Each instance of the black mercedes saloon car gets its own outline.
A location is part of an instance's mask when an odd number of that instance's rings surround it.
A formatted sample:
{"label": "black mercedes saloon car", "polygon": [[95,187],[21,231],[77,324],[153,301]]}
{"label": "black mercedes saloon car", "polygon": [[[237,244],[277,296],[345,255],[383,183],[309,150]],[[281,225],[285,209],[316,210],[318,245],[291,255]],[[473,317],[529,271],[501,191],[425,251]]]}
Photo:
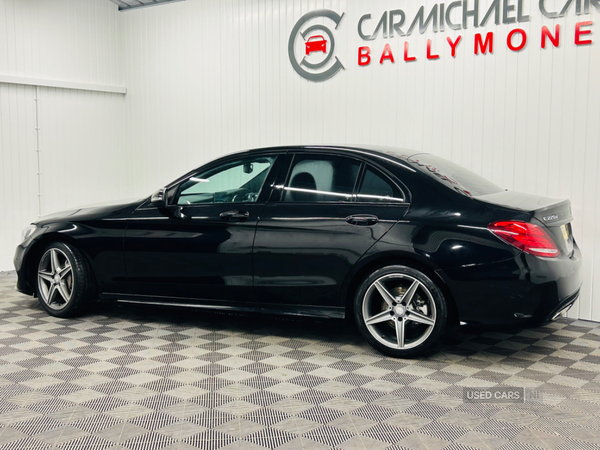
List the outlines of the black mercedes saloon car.
{"label": "black mercedes saloon car", "polygon": [[581,255],[572,235],[570,201],[508,191],[451,162],[434,155],[379,147],[294,146],[253,150],[226,156],[192,171],[145,199],[111,206],[84,208],[44,217],[25,229],[14,259],[20,292],[37,296],[49,315],[67,317],[82,313],[96,299],[156,305],[339,318],[352,315],[367,341],[382,352],[396,357],[415,357],[439,341],[450,324],[530,326],[553,320],[568,310],[578,297],[581,281]]}

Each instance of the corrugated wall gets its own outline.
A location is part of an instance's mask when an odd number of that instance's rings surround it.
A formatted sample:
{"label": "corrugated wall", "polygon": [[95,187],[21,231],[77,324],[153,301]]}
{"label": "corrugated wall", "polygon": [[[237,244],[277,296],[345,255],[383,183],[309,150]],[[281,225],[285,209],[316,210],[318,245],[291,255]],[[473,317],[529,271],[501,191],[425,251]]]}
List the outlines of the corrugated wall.
{"label": "corrugated wall", "polygon": [[[368,28],[371,32],[385,10],[404,9],[409,23],[422,4],[429,13],[434,1],[294,1],[243,0],[187,1],[166,6],[127,12],[120,15],[127,87],[127,148],[130,161],[141,164],[136,193],[147,193],[192,167],[222,154],[243,148],[290,143],[372,143],[400,146],[439,154],[480,173],[504,187],[548,196],[572,198],[575,221],[572,225],[585,257],[585,282],[580,303],[571,315],[600,321],[600,226],[600,196],[596,195],[600,144],[600,15],[592,6],[590,15],[575,16],[575,1],[566,17],[553,20],[542,18],[536,0],[522,2],[531,22],[496,26],[493,19],[484,27],[434,33],[429,29],[423,36],[417,32],[406,38],[376,39],[367,43],[358,37],[357,22],[365,12],[373,16]],[[336,32],[336,52],[347,69],[321,84],[307,81],[293,71],[286,51],[290,32],[303,13],[324,8],[346,13]],[[593,46],[574,46],[575,22],[593,20]],[[494,54],[474,55],[474,33],[495,32]],[[561,47],[541,49],[541,26],[546,25],[554,31],[554,24],[561,24]],[[509,30],[519,27],[528,32],[527,46],[520,52],[510,51],[505,43]],[[373,60],[368,67],[357,66],[358,46],[371,45]],[[390,43],[396,63],[378,64],[385,43]],[[460,36],[456,59],[451,57],[446,38]],[[435,61],[425,59],[427,39],[432,39],[433,51],[441,56]],[[416,62],[407,63],[402,59],[405,39]],[[550,11],[561,10],[564,0],[544,2]],[[492,1],[480,0],[480,21]]]}
{"label": "corrugated wall", "polygon": [[[48,186],[49,191],[60,195],[47,205],[53,209],[106,198],[146,195],[187,170],[217,156],[244,148],[291,143],[373,143],[399,146],[440,154],[480,173],[507,188],[556,197],[571,197],[575,218],[574,231],[584,253],[585,282],[581,300],[571,315],[600,321],[600,239],[595,239],[600,223],[600,196],[596,195],[600,144],[600,31],[599,14],[592,5],[590,15],[575,15],[575,1],[566,17],[552,20],[541,17],[537,0],[523,0],[524,11],[531,16],[530,22],[510,25],[493,25],[457,31],[414,33],[407,38],[377,39],[366,43],[357,36],[357,20],[367,12],[373,16],[368,28],[371,32],[384,11],[402,8],[410,22],[422,4],[427,14],[436,3],[432,1],[332,1],[194,0],[120,13],[107,2],[42,0],[26,2],[0,0],[0,25],[7,23],[7,36],[26,34],[29,18],[36,16],[40,30],[57,25],[63,31],[42,44],[40,35],[4,43],[0,32],[0,73],[67,78],[79,81],[127,85],[128,96],[45,89],[40,94],[50,108],[42,114],[44,141],[56,155],[48,164],[59,173]],[[322,7],[346,14],[335,33],[337,54],[347,69],[323,83],[307,82],[292,70],[286,50],[291,29],[303,14]],[[13,177],[13,183],[2,180],[1,185],[23,193],[29,203],[31,185],[30,160],[20,151],[30,151],[30,88],[1,85],[2,171]],[[593,20],[592,46],[574,46],[575,22]],[[509,30],[519,27],[527,31],[528,45],[520,52],[509,51],[505,42]],[[495,32],[494,54],[474,55],[474,34]],[[541,26],[553,28],[561,24],[561,47],[540,49]],[[20,225],[0,241],[0,269],[6,268]],[[357,66],[357,48],[366,44],[371,46],[373,60],[368,67]],[[378,64],[385,43],[390,43],[396,63]],[[463,36],[454,59],[445,38]],[[418,61],[403,62],[404,40]],[[564,0],[546,0],[548,10],[561,10]],[[427,38],[440,59],[426,60]],[[480,0],[480,20],[492,1]],[[1,218],[0,224],[23,222],[22,218]],[[14,202],[7,207],[12,215],[22,214]],[[46,52],[60,52],[57,58],[48,57]],[[19,117],[23,132],[12,121]],[[12,169],[5,169],[5,161],[11,160]],[[16,62],[23,55],[31,62]],[[63,116],[54,114],[62,106]]]}
{"label": "corrugated wall", "polygon": [[22,228],[38,216],[37,156],[36,149],[35,118],[35,105],[33,99],[35,95],[35,87],[0,84],[0,193],[0,261],[0,270],[11,270],[14,250],[19,241]]}
{"label": "corrugated wall", "polygon": [[119,13],[116,6],[107,1],[85,0],[0,0],[0,75],[43,78],[56,80],[75,81],[110,85],[123,83],[121,70]]}
{"label": "corrugated wall", "polygon": [[[0,270],[11,270],[14,250],[19,241],[22,228],[41,215],[93,202],[98,202],[127,196],[127,185],[130,175],[123,153],[123,134],[124,96],[119,94],[41,87],[0,83],[0,262]],[[18,78],[35,78],[58,81],[115,85],[123,84],[119,42],[119,14],[116,6],[107,1],[85,0],[0,0],[0,74]],[[36,133],[36,94],[38,110],[39,137]],[[38,165],[38,136],[40,153]],[[38,185],[38,166],[41,172]]]}

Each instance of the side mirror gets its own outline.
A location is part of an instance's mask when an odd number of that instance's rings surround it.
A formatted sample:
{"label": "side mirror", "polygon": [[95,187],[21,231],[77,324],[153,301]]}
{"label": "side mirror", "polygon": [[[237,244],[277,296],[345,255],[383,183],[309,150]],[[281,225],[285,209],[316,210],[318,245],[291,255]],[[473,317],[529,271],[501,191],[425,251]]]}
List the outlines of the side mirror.
{"label": "side mirror", "polygon": [[163,187],[158,190],[152,195],[151,199],[151,203],[155,206],[160,209],[166,208],[166,189]]}

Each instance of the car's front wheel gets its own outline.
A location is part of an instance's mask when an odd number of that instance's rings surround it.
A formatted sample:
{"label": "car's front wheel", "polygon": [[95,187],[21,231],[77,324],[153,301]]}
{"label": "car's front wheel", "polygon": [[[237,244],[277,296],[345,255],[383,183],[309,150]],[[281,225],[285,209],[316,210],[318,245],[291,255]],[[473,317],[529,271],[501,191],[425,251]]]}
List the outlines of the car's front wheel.
{"label": "car's front wheel", "polygon": [[50,315],[58,317],[71,317],[82,314],[94,298],[94,285],[92,276],[87,264],[80,252],[75,248],[63,242],[55,242],[46,247],[43,252],[38,264],[36,278],[36,290],[38,298],[42,306]]}
{"label": "car's front wheel", "polygon": [[355,317],[360,331],[373,347],[390,356],[405,358],[416,356],[426,351],[440,339],[444,332],[447,323],[448,309],[442,292],[425,273],[408,266],[397,265],[380,268],[369,275],[360,286],[355,297]]}

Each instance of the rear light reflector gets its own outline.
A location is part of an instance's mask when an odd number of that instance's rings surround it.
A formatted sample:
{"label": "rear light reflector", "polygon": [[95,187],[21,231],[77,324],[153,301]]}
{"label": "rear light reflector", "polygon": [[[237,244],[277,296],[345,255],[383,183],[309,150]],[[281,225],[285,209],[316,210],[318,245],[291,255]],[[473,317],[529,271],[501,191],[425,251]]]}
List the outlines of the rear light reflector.
{"label": "rear light reflector", "polygon": [[559,256],[560,252],[553,240],[543,228],[534,224],[518,221],[500,221],[488,225],[488,229],[499,238],[511,245],[531,255],[550,258],[554,258]]}

